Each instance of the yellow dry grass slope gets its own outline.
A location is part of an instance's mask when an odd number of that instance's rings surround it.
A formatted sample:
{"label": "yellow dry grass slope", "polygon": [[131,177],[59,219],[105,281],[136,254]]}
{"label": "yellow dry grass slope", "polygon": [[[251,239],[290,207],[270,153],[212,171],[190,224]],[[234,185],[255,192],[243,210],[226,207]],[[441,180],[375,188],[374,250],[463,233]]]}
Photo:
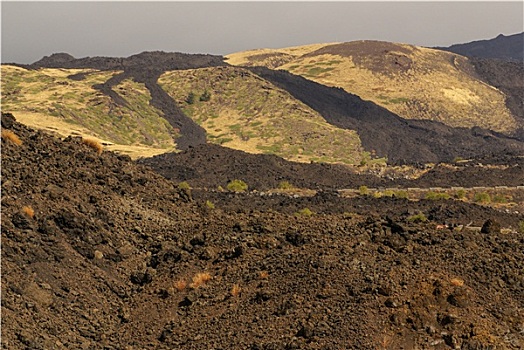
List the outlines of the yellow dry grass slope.
{"label": "yellow dry grass slope", "polygon": [[[177,102],[184,112],[205,129],[209,142],[252,153],[272,153],[292,161],[307,162],[313,161],[352,164],[359,163],[363,155],[360,140],[355,131],[340,129],[329,124],[317,112],[295,99],[288,93],[245,69],[233,67],[216,67],[210,68],[171,71],[164,74],[159,78],[159,83],[168,94]],[[205,97],[206,90],[210,97],[208,101]],[[187,98],[194,95],[193,101]]]}
{"label": "yellow dry grass slope", "polygon": [[[149,156],[176,149],[173,138],[176,133],[163,117],[162,112],[149,105],[151,97],[145,86],[128,79],[115,86],[114,91],[127,101],[127,106],[117,105],[107,96],[96,90],[92,86],[105,82],[119,71],[98,71],[90,69],[49,69],[29,70],[14,66],[2,65],[2,111],[13,113],[20,122],[32,127],[53,132],[61,136],[77,135],[94,137],[105,145],[107,149],[128,154],[133,158]],[[68,77],[80,73],[85,73],[84,79],[74,80]]]}
{"label": "yellow dry grass slope", "polygon": [[473,67],[467,58],[452,53],[409,45],[374,41],[355,41],[355,42],[306,46],[302,48],[242,52],[228,55],[228,62],[234,65],[258,65],[287,70],[293,73],[325,85],[341,87],[347,91],[384,107],[406,119],[422,119],[438,121],[453,127],[470,127],[477,126],[501,132],[512,133],[518,124],[505,105],[505,95],[500,91],[476,78]]}

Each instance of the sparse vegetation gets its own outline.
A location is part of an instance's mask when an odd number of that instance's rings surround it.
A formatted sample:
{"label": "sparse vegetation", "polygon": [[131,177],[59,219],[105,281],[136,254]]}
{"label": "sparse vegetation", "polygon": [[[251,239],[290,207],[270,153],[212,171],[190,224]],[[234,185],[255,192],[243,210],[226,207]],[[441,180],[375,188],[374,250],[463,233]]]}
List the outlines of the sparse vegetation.
{"label": "sparse vegetation", "polygon": [[175,289],[179,291],[179,292],[184,290],[187,286],[187,282],[183,279],[180,279],[174,283],[174,285]]}
{"label": "sparse vegetation", "polygon": [[11,111],[19,121],[34,128],[48,130],[63,136],[74,135],[93,135],[111,143],[110,149],[125,152],[133,157],[148,156],[175,149],[174,138],[179,131],[175,130],[163,116],[162,112],[150,104],[151,94],[143,83],[139,83],[127,78],[112,88],[126,103],[116,104],[112,102],[110,97],[93,88],[94,85],[104,83],[120,71],[89,71],[82,80],[73,80],[67,76],[89,70],[44,68],[36,70],[31,70],[2,64],[2,109]]}
{"label": "sparse vegetation", "polygon": [[209,101],[211,99],[211,95],[209,91],[206,89],[202,95],[200,96],[199,100],[205,102]]}
{"label": "sparse vegetation", "polygon": [[[206,130],[209,142],[252,153],[276,154],[286,159],[306,163],[311,161],[332,163],[355,164],[361,159],[361,143],[358,134],[353,130],[341,129],[328,123],[320,114],[285,91],[257,77],[253,73],[241,68],[230,67],[217,69],[211,67],[201,69],[181,70],[166,72],[159,79],[159,84],[176,101],[184,102],[190,92],[197,92],[197,100],[194,104],[180,103],[184,113]],[[207,99],[206,90],[212,94],[209,101],[200,102],[198,94]]]}
{"label": "sparse vegetation", "polygon": [[522,221],[520,221],[518,225],[518,232],[520,233],[524,233],[524,220]]}
{"label": "sparse vegetation", "polygon": [[244,192],[248,190],[248,186],[245,182],[241,180],[235,179],[228,183],[227,188],[229,191],[238,192]]}
{"label": "sparse vegetation", "polygon": [[22,208],[22,212],[26,214],[28,217],[33,218],[34,216],[34,209],[30,206],[23,206]]}
{"label": "sparse vegetation", "polygon": [[464,280],[459,278],[452,278],[450,281],[451,285],[458,287],[462,287],[464,284]]}
{"label": "sparse vegetation", "polygon": [[283,190],[287,190],[294,189],[294,186],[288,181],[281,181],[278,185],[278,189]]}
{"label": "sparse vegetation", "polygon": [[428,191],[425,196],[425,199],[430,200],[445,200],[450,199],[450,195],[446,193],[440,192]]}
{"label": "sparse vegetation", "polygon": [[4,128],[1,132],[1,135],[2,139],[6,140],[18,146],[22,145],[23,142],[21,140],[15,133],[9,130],[4,130]]}
{"label": "sparse vegetation", "polygon": [[408,199],[408,192],[404,190],[399,190],[394,192],[393,196],[397,198]]}
{"label": "sparse vegetation", "polygon": [[192,282],[190,285],[190,287],[194,289],[198,288],[208,282],[212,278],[210,274],[205,272],[203,273],[198,273],[192,278]]}
{"label": "sparse vegetation", "polygon": [[188,182],[184,181],[179,183],[178,183],[177,187],[179,188],[177,189],[184,190],[191,190],[191,187]]}
{"label": "sparse vegetation", "polygon": [[359,187],[359,194],[363,196],[368,195],[369,195],[369,190],[367,186],[363,185]]}
{"label": "sparse vegetation", "polygon": [[491,202],[491,198],[489,194],[486,192],[483,192],[479,193],[475,193],[474,198],[474,202],[479,203],[486,204]]}
{"label": "sparse vegetation", "polygon": [[191,105],[195,103],[196,99],[196,97],[195,93],[191,91],[186,98],[186,103]]}
{"label": "sparse vegetation", "polygon": [[95,139],[91,138],[83,138],[82,141],[83,143],[96,151],[98,155],[102,155],[101,154],[103,151],[103,146],[100,142]]}
{"label": "sparse vegetation", "polygon": [[302,216],[309,217],[315,214],[315,213],[308,208],[303,208],[295,213],[295,216]]}
{"label": "sparse vegetation", "polygon": [[208,201],[207,199],[205,204],[208,209],[215,209],[215,207],[214,203],[209,200]]}
{"label": "sparse vegetation", "polygon": [[466,191],[464,189],[460,189],[455,192],[455,196],[453,196],[457,199],[464,199],[466,195]]}
{"label": "sparse vegetation", "polygon": [[422,213],[421,213],[410,216],[410,217],[407,218],[408,221],[415,223],[419,223],[428,221],[427,217]]}
{"label": "sparse vegetation", "polygon": [[231,295],[234,297],[238,297],[240,295],[241,291],[241,289],[239,285],[238,284],[234,284],[231,290]]}
{"label": "sparse vegetation", "polygon": [[495,203],[501,203],[499,204],[507,203],[508,201],[508,199],[504,196],[500,194],[497,194],[493,196],[492,201]]}

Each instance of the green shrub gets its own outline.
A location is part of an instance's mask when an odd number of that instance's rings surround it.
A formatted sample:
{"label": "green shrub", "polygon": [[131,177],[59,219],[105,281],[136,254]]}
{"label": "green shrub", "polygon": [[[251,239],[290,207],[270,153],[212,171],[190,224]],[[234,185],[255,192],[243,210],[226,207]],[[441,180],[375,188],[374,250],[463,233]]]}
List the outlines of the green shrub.
{"label": "green shrub", "polygon": [[474,197],[474,201],[478,203],[487,203],[491,202],[491,198],[489,194],[485,192],[480,192],[482,193],[476,193]]}
{"label": "green shrub", "polygon": [[209,200],[207,200],[205,204],[207,208],[211,209],[215,209],[215,207],[214,203],[213,203]]}
{"label": "green shrub", "polygon": [[196,97],[194,93],[192,92],[190,92],[187,97],[185,101],[186,101],[186,103],[190,104],[194,104],[196,99]]}
{"label": "green shrub", "polygon": [[493,202],[498,203],[507,203],[508,200],[507,199],[505,196],[498,194],[493,197]]}
{"label": "green shrub", "polygon": [[295,216],[311,216],[315,214],[315,213],[308,208],[303,208],[295,213]]}
{"label": "green shrub", "polygon": [[426,222],[428,220],[426,216],[422,213],[418,213],[420,214],[413,215],[409,217],[408,218],[407,220],[411,222],[418,223],[422,222]]}
{"label": "green shrub", "polygon": [[205,102],[210,100],[211,99],[211,95],[208,90],[205,90],[203,94],[200,96],[199,100]]}
{"label": "green shrub", "polygon": [[399,191],[394,192],[394,197],[399,198],[408,199],[408,195],[407,191],[403,190],[399,190]]}
{"label": "green shrub", "polygon": [[182,190],[191,190],[191,187],[188,182],[184,181],[178,184],[178,188]]}
{"label": "green shrub", "polygon": [[363,196],[367,195],[369,194],[369,190],[367,186],[363,185],[359,187],[359,194]]}
{"label": "green shrub", "polygon": [[278,188],[282,190],[287,190],[292,189],[295,187],[288,181],[281,181],[278,186]]}
{"label": "green shrub", "polygon": [[385,197],[392,197],[394,196],[394,192],[391,190],[385,190],[382,195]]}
{"label": "green shrub", "polygon": [[228,183],[227,188],[230,191],[239,192],[243,192],[248,190],[248,186],[245,182],[241,180],[235,179]]}
{"label": "green shrub", "polygon": [[455,191],[455,198],[459,199],[463,199],[465,197],[466,193],[466,191],[462,189]]}
{"label": "green shrub", "polygon": [[522,221],[520,221],[518,225],[518,229],[519,233],[524,233],[524,220]]}
{"label": "green shrub", "polygon": [[440,193],[432,191],[428,191],[426,194],[425,199],[432,200],[445,200],[450,198],[449,194],[445,193]]}

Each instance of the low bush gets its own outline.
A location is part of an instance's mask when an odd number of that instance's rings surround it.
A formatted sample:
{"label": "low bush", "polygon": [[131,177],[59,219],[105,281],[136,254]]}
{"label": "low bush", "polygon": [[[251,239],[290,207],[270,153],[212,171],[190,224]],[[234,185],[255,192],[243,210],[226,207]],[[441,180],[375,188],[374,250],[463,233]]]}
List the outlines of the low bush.
{"label": "low bush", "polygon": [[425,199],[432,200],[446,200],[450,198],[450,195],[446,193],[442,193],[431,191],[430,191],[426,193]]}
{"label": "low bush", "polygon": [[363,185],[359,187],[359,194],[363,196],[367,195],[369,194],[369,190],[367,186]]}
{"label": "low bush", "polygon": [[294,186],[288,181],[281,181],[278,186],[279,189],[284,190],[289,190],[294,188]]}
{"label": "low bush", "polygon": [[422,213],[418,213],[420,214],[416,214],[409,217],[408,218],[407,220],[411,222],[417,223],[424,222],[428,221],[427,217]]}
{"label": "low bush", "polygon": [[241,289],[239,285],[238,284],[234,284],[231,290],[231,295],[234,297],[238,297],[240,295]]}
{"label": "low bush", "polygon": [[507,203],[508,201],[508,200],[505,196],[498,194],[499,195],[495,195],[492,200],[493,200],[494,203]]}
{"label": "low bush", "polygon": [[460,199],[461,199],[465,198],[466,194],[466,191],[462,189],[455,191],[455,198]]}
{"label": "low bush", "polygon": [[183,190],[191,190],[191,187],[188,182],[184,181],[179,183],[178,184],[178,189]]}
{"label": "low bush", "polygon": [[25,206],[23,207],[22,208],[22,212],[26,214],[28,217],[33,218],[34,216],[34,209],[30,206]]}
{"label": "low bush", "polygon": [[230,191],[239,192],[243,192],[248,190],[248,186],[244,181],[236,179],[237,180],[232,180],[232,181],[228,183],[227,188]]}
{"label": "low bush", "polygon": [[403,190],[399,190],[399,191],[394,192],[394,197],[399,198],[408,199],[408,195],[407,191]]}
{"label": "low bush", "polygon": [[308,217],[314,215],[315,213],[308,208],[303,208],[295,213],[295,216],[306,216]]}
{"label": "low bush", "polygon": [[99,156],[102,153],[103,149],[103,148],[102,144],[98,141],[94,139],[90,138],[82,138],[82,142],[86,145],[95,150]]}
{"label": "low bush", "polygon": [[474,196],[474,201],[478,203],[489,203],[491,202],[491,198],[489,194],[485,192],[480,192],[482,193],[476,193]]}
{"label": "low bush", "polygon": [[195,289],[199,287],[204,284],[210,280],[211,280],[211,275],[208,273],[198,273],[192,278],[192,282],[190,285],[191,288]]}

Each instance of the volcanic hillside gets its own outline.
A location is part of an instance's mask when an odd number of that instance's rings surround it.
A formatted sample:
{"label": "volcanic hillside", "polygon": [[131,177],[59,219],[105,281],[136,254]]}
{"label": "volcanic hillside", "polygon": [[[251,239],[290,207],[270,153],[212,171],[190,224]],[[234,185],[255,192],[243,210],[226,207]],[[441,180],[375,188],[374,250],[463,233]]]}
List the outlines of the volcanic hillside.
{"label": "volcanic hillside", "polygon": [[[240,52],[226,56],[230,64],[249,66],[265,66],[274,69],[282,69],[328,86],[339,87],[364,99],[375,103],[406,119],[420,119],[438,121],[453,127],[470,127],[477,126],[510,134],[515,132],[520,125],[505,105],[505,95],[479,80],[474,68],[467,58],[448,52],[409,45],[375,41],[356,41],[347,43],[327,44],[320,48],[314,47],[305,47],[300,50],[293,51],[289,49]],[[287,58],[277,65],[272,62],[283,55]]]}
{"label": "volcanic hillside", "polygon": [[[265,201],[254,194],[241,195],[230,192],[224,198],[224,208],[201,193],[193,200],[191,190],[184,189],[124,157],[104,150],[95,143],[72,137],[61,140],[18,124],[11,115],[2,115],[2,339],[3,349],[208,349],[368,349],[385,348],[451,349],[522,348],[524,316],[524,233],[516,230],[522,215],[500,212],[470,204],[451,201],[411,202],[404,199],[366,197],[355,202],[354,208],[372,208],[375,214],[335,213],[324,206],[349,208],[353,200],[322,193],[309,199],[281,196],[281,204],[264,210],[255,209]],[[485,228],[456,230],[436,225],[456,215]],[[294,213],[285,213],[307,203],[311,208]]]}
{"label": "volcanic hillside", "polygon": [[[26,125],[55,132],[60,135],[90,135],[112,149],[139,158],[209,143],[253,153],[274,154],[292,161],[354,164],[439,162],[462,158],[475,158],[523,154],[524,120],[521,76],[523,72],[521,65],[503,66],[495,62],[473,61],[449,52],[393,43],[361,41],[339,44],[323,44],[276,50],[264,50],[228,55],[226,61],[220,56],[156,52],[146,52],[125,58],[95,57],[77,59],[67,54],[54,54],[30,65],[2,65],[2,109],[13,113]],[[230,64],[246,66],[233,68]]]}

